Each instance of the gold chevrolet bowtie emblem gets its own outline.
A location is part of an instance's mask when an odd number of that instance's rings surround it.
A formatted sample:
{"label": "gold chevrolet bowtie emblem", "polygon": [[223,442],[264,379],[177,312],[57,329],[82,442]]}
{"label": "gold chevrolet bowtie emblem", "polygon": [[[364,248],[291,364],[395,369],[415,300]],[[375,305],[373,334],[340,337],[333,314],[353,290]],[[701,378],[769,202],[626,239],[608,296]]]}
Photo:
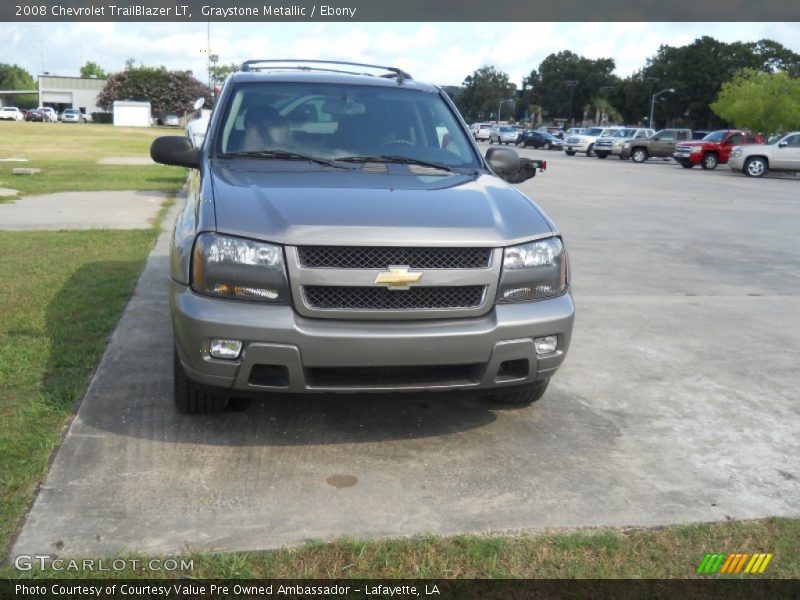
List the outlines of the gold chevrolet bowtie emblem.
{"label": "gold chevrolet bowtie emblem", "polygon": [[409,290],[410,284],[419,282],[423,274],[419,272],[409,272],[409,266],[389,266],[387,271],[378,274],[374,282],[375,285],[385,285],[388,289],[395,290]]}

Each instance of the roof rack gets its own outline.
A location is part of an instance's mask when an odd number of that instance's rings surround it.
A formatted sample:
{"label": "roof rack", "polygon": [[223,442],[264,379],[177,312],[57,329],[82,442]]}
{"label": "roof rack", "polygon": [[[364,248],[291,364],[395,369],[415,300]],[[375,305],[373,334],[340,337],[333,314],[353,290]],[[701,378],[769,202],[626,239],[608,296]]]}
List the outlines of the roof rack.
{"label": "roof rack", "polygon": [[[396,78],[400,86],[407,80],[413,80],[410,74],[400,68],[394,67],[343,61],[296,59],[254,59],[243,62],[240,69],[246,72],[273,69],[285,69],[296,68],[302,70],[312,70],[374,76],[373,73],[318,67],[307,65],[336,65],[362,67],[389,71],[378,76],[384,78]],[[291,67],[285,63],[302,63]]]}

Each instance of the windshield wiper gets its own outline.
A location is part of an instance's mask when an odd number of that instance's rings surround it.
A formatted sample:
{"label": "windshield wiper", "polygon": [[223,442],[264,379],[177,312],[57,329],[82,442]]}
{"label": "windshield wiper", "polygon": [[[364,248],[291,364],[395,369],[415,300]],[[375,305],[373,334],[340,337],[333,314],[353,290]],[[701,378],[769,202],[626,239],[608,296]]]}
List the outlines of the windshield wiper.
{"label": "windshield wiper", "polygon": [[252,151],[237,151],[221,153],[216,156],[219,158],[228,158],[247,157],[269,159],[302,160],[341,169],[348,169],[348,167],[336,163],[336,161],[314,156],[293,152],[278,150],[254,150]]}
{"label": "windshield wiper", "polygon": [[336,159],[337,161],[348,162],[377,162],[405,164],[420,166],[441,170],[449,172],[453,172],[452,168],[442,164],[422,160],[400,155],[376,155],[368,156],[350,156],[340,157]]}

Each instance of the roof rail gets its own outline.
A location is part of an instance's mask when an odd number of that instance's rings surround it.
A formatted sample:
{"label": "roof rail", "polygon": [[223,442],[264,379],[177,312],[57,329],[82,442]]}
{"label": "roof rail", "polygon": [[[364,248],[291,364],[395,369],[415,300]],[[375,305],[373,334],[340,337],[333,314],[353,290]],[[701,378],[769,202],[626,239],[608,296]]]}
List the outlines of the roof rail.
{"label": "roof rail", "polygon": [[[397,84],[403,85],[404,81],[413,79],[409,73],[397,67],[385,66],[343,61],[296,59],[254,59],[245,61],[241,66],[241,70],[245,72],[270,69],[281,69],[292,68],[285,63],[302,63],[295,66],[302,70],[315,70],[345,73],[360,75],[374,75],[370,73],[321,68],[307,65],[337,65],[363,67],[374,69],[378,69],[389,72],[378,76],[385,78],[397,77]],[[279,63],[285,66],[279,66]]]}

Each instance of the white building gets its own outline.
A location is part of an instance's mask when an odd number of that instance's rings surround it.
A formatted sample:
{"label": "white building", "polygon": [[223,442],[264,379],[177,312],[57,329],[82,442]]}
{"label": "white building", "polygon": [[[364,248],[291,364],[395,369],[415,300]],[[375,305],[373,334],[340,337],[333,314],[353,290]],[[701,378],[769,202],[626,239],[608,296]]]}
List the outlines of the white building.
{"label": "white building", "polygon": [[38,82],[39,106],[51,106],[60,114],[65,108],[75,108],[88,115],[94,112],[104,112],[96,105],[98,93],[104,88],[107,79],[57,76],[53,75],[39,75]]}
{"label": "white building", "polygon": [[142,101],[116,100],[113,104],[113,125],[118,126],[145,127],[151,126],[151,106],[150,102]]}

